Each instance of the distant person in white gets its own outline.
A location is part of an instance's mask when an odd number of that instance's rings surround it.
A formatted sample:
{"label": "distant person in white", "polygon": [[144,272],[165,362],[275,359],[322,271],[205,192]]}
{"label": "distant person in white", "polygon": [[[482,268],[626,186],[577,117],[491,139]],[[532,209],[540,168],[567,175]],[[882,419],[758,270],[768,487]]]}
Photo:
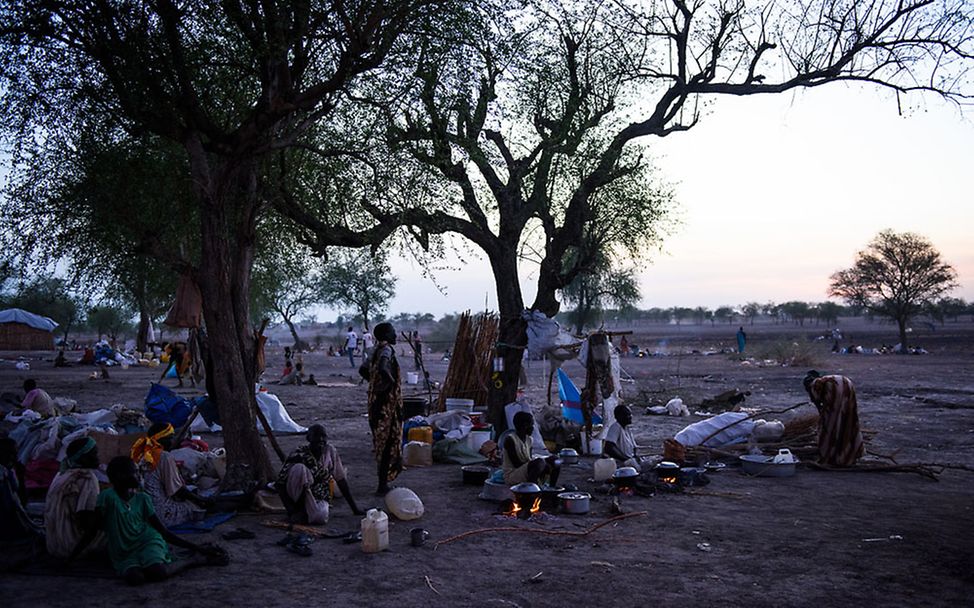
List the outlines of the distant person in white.
{"label": "distant person in white", "polygon": [[355,369],[355,352],[358,341],[358,337],[352,326],[349,325],[344,346],[346,354],[348,355],[351,367]]}
{"label": "distant person in white", "polygon": [[375,343],[374,338],[367,328],[363,330],[362,340],[363,346],[362,359],[364,364],[371,357]]}

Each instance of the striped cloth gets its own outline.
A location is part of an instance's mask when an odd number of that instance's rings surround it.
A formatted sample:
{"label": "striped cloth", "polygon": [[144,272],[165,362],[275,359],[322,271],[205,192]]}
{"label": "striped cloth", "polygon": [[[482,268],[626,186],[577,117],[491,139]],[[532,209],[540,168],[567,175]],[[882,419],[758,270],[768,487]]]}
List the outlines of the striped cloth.
{"label": "striped cloth", "polygon": [[847,377],[839,375],[831,375],[817,378],[811,382],[809,390],[812,400],[818,408],[820,415],[818,433],[819,463],[835,466],[853,466],[864,453],[864,444],[860,430],[857,401],[854,386]]}

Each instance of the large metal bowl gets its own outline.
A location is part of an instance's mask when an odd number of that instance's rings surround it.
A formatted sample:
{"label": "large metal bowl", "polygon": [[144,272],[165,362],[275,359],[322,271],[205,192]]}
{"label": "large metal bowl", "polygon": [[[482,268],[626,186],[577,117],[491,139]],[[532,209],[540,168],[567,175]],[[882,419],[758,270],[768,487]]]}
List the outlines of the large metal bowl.
{"label": "large metal bowl", "polygon": [[775,463],[773,457],[758,455],[743,455],[739,457],[742,467],[744,473],[749,475],[763,477],[789,477],[794,475],[796,471],[797,460],[785,463]]}

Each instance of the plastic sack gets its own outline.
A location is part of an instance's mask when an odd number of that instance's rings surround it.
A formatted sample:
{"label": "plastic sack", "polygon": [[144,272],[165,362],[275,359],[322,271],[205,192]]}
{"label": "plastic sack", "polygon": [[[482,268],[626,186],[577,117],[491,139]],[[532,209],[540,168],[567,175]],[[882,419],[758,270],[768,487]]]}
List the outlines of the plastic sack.
{"label": "plastic sack", "polygon": [[[739,412],[726,412],[705,420],[691,424],[676,434],[674,438],[684,446],[690,447],[699,445],[706,439],[705,447],[716,447],[746,441],[754,427],[754,421],[745,419],[750,415]],[[716,432],[718,433],[709,439],[706,438]]]}
{"label": "plastic sack", "polygon": [[145,399],[145,415],[151,422],[169,423],[178,428],[185,424],[193,408],[192,403],[178,395],[169,389],[153,382]]}
{"label": "plastic sack", "polygon": [[412,491],[407,488],[401,487],[393,489],[385,495],[385,504],[390,513],[399,519],[405,521],[417,519],[423,516],[425,509],[423,504],[419,497]]}

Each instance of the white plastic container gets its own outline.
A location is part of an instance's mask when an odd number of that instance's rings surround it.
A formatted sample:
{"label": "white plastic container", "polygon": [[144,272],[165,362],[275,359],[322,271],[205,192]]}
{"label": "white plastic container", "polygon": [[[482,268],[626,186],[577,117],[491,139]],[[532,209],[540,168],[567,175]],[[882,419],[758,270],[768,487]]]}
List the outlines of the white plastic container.
{"label": "white plastic container", "polygon": [[382,551],[387,550],[389,545],[388,522],[388,517],[386,513],[378,509],[370,509],[361,521],[361,533],[362,539],[361,544],[363,552],[368,553],[376,553]]}
{"label": "white plastic container", "polygon": [[781,448],[778,452],[773,459],[773,464],[791,464],[797,462],[797,460],[788,448]]}
{"label": "white plastic container", "polygon": [[475,452],[478,452],[483,444],[491,439],[492,432],[489,430],[472,430],[469,434],[467,439],[469,448]]}
{"label": "white plastic container", "polygon": [[454,410],[460,410],[468,412],[473,412],[474,408],[474,399],[454,398],[447,398],[445,401],[445,407],[447,411]]}
{"label": "white plastic container", "polygon": [[601,439],[593,438],[589,441],[586,435],[582,433],[581,441],[582,439],[582,453],[589,455],[601,455],[603,450],[603,443]]}
{"label": "white plastic container", "polygon": [[413,385],[418,384],[419,378],[419,374],[416,372],[407,372],[406,377],[407,384]]}
{"label": "white plastic container", "polygon": [[600,458],[594,462],[594,478],[596,482],[606,481],[612,477],[616,470],[616,461],[612,458]]}

